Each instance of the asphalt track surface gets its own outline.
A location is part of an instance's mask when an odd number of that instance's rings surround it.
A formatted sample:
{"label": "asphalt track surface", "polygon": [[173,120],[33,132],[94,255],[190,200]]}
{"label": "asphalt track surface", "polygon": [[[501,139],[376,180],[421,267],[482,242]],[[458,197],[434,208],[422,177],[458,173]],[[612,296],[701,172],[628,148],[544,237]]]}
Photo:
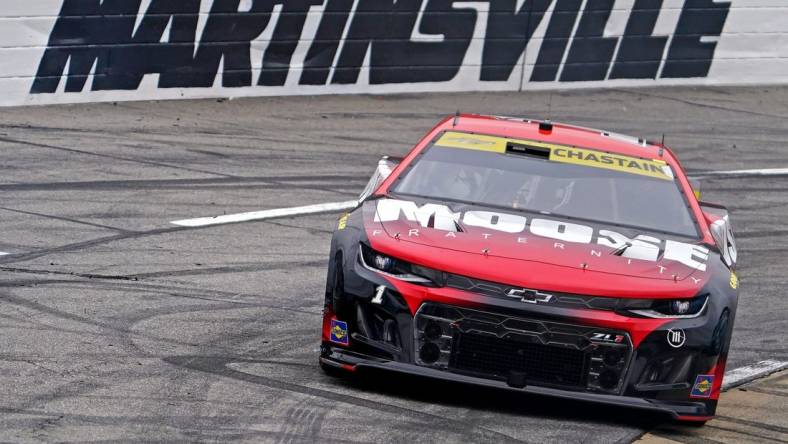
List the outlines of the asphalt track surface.
{"label": "asphalt track surface", "polygon": [[[557,92],[277,98],[104,104],[0,109],[0,251],[10,254],[0,257],[0,441],[89,441],[442,442],[628,442],[666,418],[634,411],[374,373],[354,381],[331,379],[320,372],[316,360],[329,240],[338,214],[322,214],[199,228],[174,227],[173,220],[352,199],[361,190],[381,154],[401,155],[443,115],[463,111],[541,117],[658,139],[663,135],[692,172],[788,167],[788,88],[761,87]],[[704,199],[729,205],[739,240],[741,296],[729,364],[730,369],[765,359],[788,360],[788,298],[784,297],[788,273],[788,176],[713,177],[704,181]]]}

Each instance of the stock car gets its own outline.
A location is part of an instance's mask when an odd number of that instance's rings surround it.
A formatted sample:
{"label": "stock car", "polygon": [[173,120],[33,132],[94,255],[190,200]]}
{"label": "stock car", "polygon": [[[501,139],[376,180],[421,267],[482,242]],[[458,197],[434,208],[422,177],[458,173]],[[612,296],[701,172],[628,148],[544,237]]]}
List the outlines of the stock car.
{"label": "stock car", "polygon": [[549,122],[507,117],[459,114],[447,117],[420,140],[404,158],[383,157],[354,209],[341,216],[331,241],[319,362],[325,372],[347,376],[364,369],[380,369],[489,387],[660,411],[678,420],[702,424],[714,415],[723,377],[737,305],[736,245],[726,208],[701,201],[698,183],[688,178],[674,153],[663,144],[609,132]]}

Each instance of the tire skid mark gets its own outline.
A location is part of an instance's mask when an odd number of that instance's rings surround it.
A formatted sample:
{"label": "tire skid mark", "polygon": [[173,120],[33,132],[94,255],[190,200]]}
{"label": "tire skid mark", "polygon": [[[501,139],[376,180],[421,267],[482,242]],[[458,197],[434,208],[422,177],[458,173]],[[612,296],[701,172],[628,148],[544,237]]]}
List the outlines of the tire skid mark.
{"label": "tire skid mark", "polygon": [[[52,254],[58,253],[78,251],[96,246],[118,241],[169,234],[189,230],[201,230],[213,228],[220,225],[208,225],[192,227],[180,226],[161,228],[140,232],[133,232],[107,236],[46,249],[37,250],[27,253],[9,254],[0,257],[0,264],[12,263],[31,260]],[[266,220],[297,217],[292,215],[272,217]],[[339,213],[339,210],[331,210],[322,214]],[[252,222],[263,223],[266,221],[249,221]]]}
{"label": "tire skid mark", "polygon": [[[774,186],[772,187],[721,187],[717,187],[711,188],[711,191],[717,193],[746,193],[751,192],[774,193],[782,193],[788,191],[788,187],[778,186]],[[740,206],[739,204],[737,208]]]}
{"label": "tire skid mark", "polygon": [[215,267],[207,267],[154,272],[135,273],[131,274],[111,275],[91,273],[83,273],[51,270],[47,270],[0,266],[0,271],[15,273],[42,275],[60,275],[91,279],[137,281],[142,279],[175,276],[191,276],[249,272],[270,271],[284,269],[290,269],[294,267],[322,267],[326,265],[326,260],[314,261],[296,261],[269,263],[265,263],[250,265]]}
{"label": "tire skid mark", "polygon": [[612,91],[628,95],[634,95],[676,102],[695,107],[715,110],[760,117],[767,117],[777,119],[788,119],[786,115],[767,113],[740,109],[718,105],[705,103],[678,97],[672,97],[665,95],[640,90],[630,89],[632,90],[614,88]]}
{"label": "tire skid mark", "polygon": [[[188,310],[183,307],[170,307],[165,310],[158,310],[152,313],[149,311],[144,310],[135,316],[125,316],[115,321],[115,323],[121,322],[125,327],[125,329],[119,329],[120,333],[128,335],[131,332],[134,325],[141,321],[166,314],[179,314],[187,312],[206,311],[213,311],[219,309],[216,307],[208,307],[204,306],[190,307],[189,305]],[[31,401],[38,402],[47,402],[58,399],[64,399],[76,396],[81,396],[92,391],[107,387],[101,383],[85,387],[81,382],[66,384],[49,393],[36,397]],[[147,375],[139,376],[138,372],[134,371],[122,374],[118,371],[113,371],[102,375],[116,379],[120,378],[126,381],[145,378]],[[215,351],[222,348],[214,344],[210,344],[208,348]],[[138,351],[144,355],[147,353],[135,346]],[[133,340],[130,336],[128,342],[132,344]],[[186,381],[193,381],[191,375]],[[237,421],[237,416],[233,416],[232,419]],[[239,307],[228,307],[228,309],[234,309]],[[126,421],[115,421],[123,424]],[[99,379],[96,375],[92,375],[95,379]],[[171,415],[162,415],[170,418]],[[155,423],[155,421],[149,421],[149,423]],[[217,341],[222,340],[222,338],[218,338]],[[291,363],[285,365],[294,365]],[[228,419],[228,423],[232,422]]]}
{"label": "tire skid mark", "polygon": [[0,271],[3,271],[13,273],[32,274],[37,275],[57,275],[72,276],[81,278],[92,279],[119,280],[137,280],[136,276],[122,275],[109,275],[89,273],[82,273],[51,270],[44,270],[15,267],[8,267],[0,266]]}
{"label": "tire skid mark", "polygon": [[[66,280],[51,282],[55,284],[63,284],[72,288],[106,288],[112,290],[126,289],[132,291],[143,290],[160,293],[164,295],[179,298],[201,300],[213,302],[231,303],[238,307],[262,308],[289,312],[306,314],[312,316],[322,316],[322,310],[304,310],[297,306],[276,305],[257,301],[253,302],[241,300],[234,300],[230,298],[245,297],[259,299],[262,295],[256,294],[252,295],[238,292],[227,292],[216,290],[207,290],[203,288],[178,286],[136,282],[132,283],[124,281],[95,281]],[[51,283],[49,282],[29,281],[36,284],[47,285]],[[278,300],[274,297],[264,296],[268,299]]]}
{"label": "tire skid mark", "polygon": [[748,387],[747,390],[750,391],[766,394],[774,396],[784,397],[788,397],[788,393],[782,392],[777,391],[759,387]]}
{"label": "tire skid mark", "polygon": [[45,285],[49,285],[64,284],[76,282],[75,280],[63,279],[6,279],[4,280],[0,280],[0,288],[33,287],[31,286]]}
{"label": "tire skid mark", "polygon": [[5,207],[0,207],[0,210],[3,210],[11,212],[36,216],[73,223],[116,231],[123,233],[135,233],[134,231],[106,225],[89,222],[71,218],[46,214],[42,213],[27,211]]}
{"label": "tire skid mark", "polygon": [[[117,325],[121,322],[108,322],[95,320],[91,318],[77,315],[52,308],[36,302],[29,301],[25,299],[0,293],[0,301],[4,301],[8,303],[20,306],[58,318],[75,322],[82,324],[98,327],[113,335],[126,334],[132,334],[139,337],[159,342],[175,345],[191,347],[198,345],[191,343],[158,336],[144,332],[134,332],[125,327]],[[198,305],[176,306],[158,310],[144,310],[146,316],[152,317],[167,314],[187,312],[191,311],[210,310],[214,311],[219,310],[229,310],[245,308],[234,303],[224,305],[217,304],[212,306]],[[249,304],[246,308],[257,308],[258,306]]]}
{"label": "tire skid mark", "polygon": [[[107,140],[117,144],[119,139],[138,141],[172,147],[182,147],[182,140],[177,138],[182,134],[174,133],[171,128],[157,129],[147,128],[144,134],[135,129],[109,131],[105,129],[92,129],[53,127],[34,125],[0,124],[0,129],[24,130],[28,131],[45,132],[68,136],[76,134],[88,136],[94,140]],[[299,140],[283,138],[265,137],[257,133],[241,134],[234,131],[232,135],[232,139],[290,145],[295,143],[304,144],[318,144],[322,147],[329,146],[340,148],[345,148],[349,145],[339,136],[326,137],[322,135],[308,136],[301,136]],[[309,151],[310,156],[301,158],[293,155],[293,149],[268,147],[256,148],[251,149],[285,153],[278,158],[291,160],[296,159],[304,159],[313,160],[317,157],[336,159],[338,155],[356,159],[360,156],[366,155],[331,150]],[[249,146],[228,145],[227,133],[223,131],[196,129],[189,134],[198,134],[206,138],[217,138],[221,140],[221,147],[234,149],[249,150]],[[216,148],[218,143],[203,142],[199,140],[191,140],[189,146],[200,146],[208,148]],[[385,141],[381,139],[379,143],[384,142],[388,145],[402,144],[401,140]],[[236,156],[227,155],[235,160]],[[275,156],[264,156],[264,158],[270,158]],[[339,139],[334,142],[330,139]],[[246,129],[249,127],[240,127]]]}
{"label": "tire skid mark", "polygon": [[63,245],[51,248],[38,250],[27,253],[13,254],[0,257],[0,264],[24,261],[34,259],[56,253],[77,251],[96,246],[117,241],[131,239],[168,234],[189,229],[185,227],[167,227],[143,232],[127,233],[108,236]]}
{"label": "tire skid mark", "polygon": [[270,220],[265,220],[261,221],[267,224],[281,227],[285,228],[289,228],[298,229],[306,231],[310,234],[314,235],[323,234],[333,234],[333,230],[327,230],[311,227],[302,227],[295,225],[287,224],[280,222],[273,222]]}
{"label": "tire skid mark", "polygon": [[93,156],[147,165],[174,169],[196,173],[207,174],[224,177],[234,177],[231,175],[210,171],[185,167],[161,162],[146,160],[108,154],[105,154],[65,147],[28,141],[6,137],[0,137],[0,141],[13,144],[17,144],[62,151],[77,154]]}
{"label": "tire skid mark", "polygon": [[235,266],[213,267],[155,272],[139,273],[128,276],[141,279],[174,276],[186,276],[207,275],[246,272],[263,271],[269,271],[285,269],[291,269],[297,267],[311,268],[312,267],[322,267],[326,266],[326,260],[316,260],[314,261],[292,261],[288,262],[284,261],[271,264],[261,264],[242,266]]}
{"label": "tire skid mark", "polygon": [[[163,359],[168,363],[177,366],[214,374],[220,376],[265,386],[276,389],[326,399],[334,402],[366,408],[390,414],[406,416],[420,421],[429,420],[430,428],[441,428],[446,431],[453,432],[461,431],[465,434],[471,435],[477,440],[501,442],[524,442],[508,435],[488,429],[479,427],[469,427],[463,422],[424,412],[357,397],[305,386],[298,384],[246,373],[229,368],[227,364],[238,362],[255,362],[253,361],[228,359],[229,358],[209,359],[187,355],[185,356],[174,356]],[[467,439],[468,435],[462,435]]]}
{"label": "tire skid mark", "polygon": [[[100,336],[100,334],[88,331],[78,330],[66,328],[58,327],[54,325],[48,324],[31,317],[19,318],[4,314],[0,314],[0,319],[6,319],[15,322],[17,325],[0,325],[2,327],[6,327],[15,328],[24,327],[25,330],[36,331],[42,331],[75,334],[80,335]],[[2,353],[0,353],[0,361],[6,360],[7,361],[13,359],[6,359]]]}
{"label": "tire skid mark", "polygon": [[[126,424],[149,425],[154,424],[162,418],[154,414],[129,416],[76,414],[66,411],[44,411],[36,409],[22,408],[0,408],[0,413],[6,414],[31,415],[39,416],[43,418],[55,418],[62,417],[65,422],[73,424],[83,424],[88,423],[96,425],[115,426]],[[168,414],[167,419],[171,424],[187,430],[195,430],[195,424],[205,424],[205,431],[215,431],[219,427],[222,431],[229,429],[240,432],[249,431],[245,427],[237,426],[228,426],[237,417],[233,415],[216,415],[212,414],[202,415],[176,415]],[[24,422],[22,423],[40,422],[41,418],[35,419],[20,418],[0,420],[0,427],[4,426],[4,430],[13,423]],[[216,433],[217,437],[221,437],[222,435]],[[111,398],[117,400],[119,398]]]}
{"label": "tire skid mark", "polygon": [[167,189],[168,188],[181,189],[195,186],[214,185],[218,186],[237,185],[247,186],[254,183],[279,184],[291,185],[287,182],[337,182],[341,184],[349,182],[357,182],[361,185],[369,179],[355,175],[292,175],[290,176],[236,176],[212,178],[168,179],[124,180],[73,181],[67,182],[21,183],[5,184],[0,184],[0,191],[49,191],[72,190],[88,190],[92,191],[105,190]]}
{"label": "tire skid mark", "polygon": [[[737,435],[742,435],[748,437],[757,438],[769,442],[788,443],[788,440],[785,440],[760,434],[744,431],[739,429],[724,427],[714,424],[707,424],[703,427],[708,427],[710,428],[728,432]],[[742,438],[738,438],[738,440],[742,440]]]}
{"label": "tire skid mark", "polygon": [[280,429],[280,435],[277,442],[281,444],[290,444],[302,442],[314,442],[318,438],[327,414],[325,410],[328,406],[317,404],[313,404],[309,399],[305,399],[294,406],[288,408],[285,419],[282,423]]}
{"label": "tire skid mark", "polygon": [[[179,439],[168,440],[163,438],[153,439],[151,434],[141,434],[137,440],[128,438],[115,441],[100,440],[96,442],[195,442],[194,430],[198,429],[202,432],[199,438],[215,440],[219,442],[226,442],[234,440],[251,440],[257,443],[261,436],[267,442],[275,442],[281,435],[277,432],[254,430],[250,430],[244,427],[232,425],[236,416],[229,416],[206,415],[200,416],[167,414],[168,426],[176,427],[183,432]],[[154,424],[161,420],[161,417],[151,415],[141,416],[93,415],[77,414],[65,411],[51,412],[26,409],[16,409],[0,408],[0,413],[7,415],[21,415],[34,416],[30,418],[22,418],[0,419],[0,427],[7,431],[14,426],[27,429],[34,429],[45,421],[52,423],[54,419],[60,424],[66,426],[83,426],[87,424],[95,426],[103,426],[118,430],[123,426],[134,425],[144,426]],[[328,442],[360,444],[369,442],[338,438],[331,436],[318,436],[300,442]],[[39,436],[38,440],[46,440],[46,436]],[[157,429],[150,432],[161,432]]]}
{"label": "tire skid mark", "polygon": [[[149,334],[143,334],[133,331],[133,326],[145,320],[164,315],[204,311],[229,310],[243,308],[233,304],[222,307],[208,306],[204,305],[174,306],[152,311],[144,309],[136,312],[115,318],[110,318],[111,323],[94,321],[78,316],[51,309],[39,310],[58,317],[81,321],[85,323],[99,326],[114,342],[123,343],[126,350],[132,350],[146,357],[147,353],[135,344],[134,337],[141,337],[160,341],[163,339]],[[85,384],[82,380],[59,385],[55,389],[43,394],[36,396],[15,408],[25,408],[42,403],[77,397],[93,391],[108,387],[108,384],[98,383]],[[112,380],[120,379],[128,382],[148,378],[147,374],[140,375],[136,369],[122,369],[90,375],[92,381],[99,381],[105,378]],[[170,340],[165,342],[194,346],[198,344],[189,344]],[[212,344],[211,349],[215,350],[223,348]],[[38,309],[40,304],[32,303],[28,304]],[[178,387],[178,384],[170,384],[169,387]],[[155,424],[155,421],[148,421],[148,424]],[[0,294],[0,299],[7,298]],[[188,381],[193,381],[189,376]]]}
{"label": "tire skid mark", "polygon": [[[243,323],[240,329],[233,329],[217,336],[208,341],[201,343],[199,350],[214,352],[218,350],[226,350],[227,355],[238,357],[236,350],[240,345],[253,341],[264,334],[257,323],[253,321]],[[211,411],[203,413],[206,409],[212,409],[212,403],[207,399],[216,378],[207,373],[201,372],[202,377],[195,377],[194,372],[184,368],[177,368],[173,381],[179,381],[175,384],[167,384],[162,390],[171,393],[180,393],[184,392],[184,386],[191,387],[192,393],[201,393],[206,402],[197,406],[197,416],[212,415]],[[246,424],[241,429],[248,429],[259,421],[257,410],[253,409],[245,409],[233,416],[232,421],[228,421],[232,428],[241,428],[240,424]],[[136,317],[125,316],[129,331],[141,322],[161,315],[144,312]],[[199,423],[195,426],[202,436],[215,436],[214,429]],[[267,357],[275,356],[282,352],[268,349],[264,353]],[[317,333],[309,330],[309,342],[314,342]],[[293,347],[292,343],[283,351],[288,351]],[[166,407],[162,412],[162,416],[166,416],[167,412]],[[257,350],[256,355],[262,353]]]}
{"label": "tire skid mark", "polygon": [[[112,370],[110,371],[93,373],[91,376],[92,381],[87,382],[82,380],[71,381],[59,384],[54,388],[44,393],[39,394],[26,399],[12,407],[6,405],[2,408],[11,411],[24,411],[36,406],[43,404],[82,396],[91,392],[107,388],[111,385],[110,383],[94,382],[107,378],[123,377],[129,382],[146,378],[149,375],[141,375],[137,372],[127,371]],[[0,420],[0,425],[5,421]]]}
{"label": "tire skid mark", "polygon": [[748,232],[740,232],[736,234],[736,239],[750,239],[768,237],[777,237],[788,236],[788,230],[762,230],[764,231]]}

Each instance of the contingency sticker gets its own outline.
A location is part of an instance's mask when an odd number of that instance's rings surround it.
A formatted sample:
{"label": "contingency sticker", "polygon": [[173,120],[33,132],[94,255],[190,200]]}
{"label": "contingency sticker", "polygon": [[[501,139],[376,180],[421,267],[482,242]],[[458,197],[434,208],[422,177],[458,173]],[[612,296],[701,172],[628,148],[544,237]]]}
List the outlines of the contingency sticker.
{"label": "contingency sticker", "polygon": [[343,345],[349,345],[348,327],[346,322],[340,321],[332,318],[331,322],[330,337],[330,341],[336,343]]}
{"label": "contingency sticker", "polygon": [[445,132],[435,145],[446,147],[466,149],[504,153],[506,152],[506,147],[507,139],[500,137],[474,134],[457,132]]}
{"label": "contingency sticker", "polygon": [[549,150],[549,161],[593,167],[652,177],[665,180],[673,180],[673,172],[664,161],[655,159],[651,160],[587,149],[577,148],[534,141],[512,139],[501,137],[448,131],[434,144],[443,147],[466,149],[500,153],[507,153],[507,144],[511,142]]}
{"label": "contingency sticker", "polygon": [[348,217],[348,213],[344,213],[339,219],[338,222],[338,230],[342,230],[346,228],[347,221]]}
{"label": "contingency sticker", "polygon": [[707,398],[710,397],[715,376],[713,375],[698,375],[693,386],[690,396],[693,397]]}

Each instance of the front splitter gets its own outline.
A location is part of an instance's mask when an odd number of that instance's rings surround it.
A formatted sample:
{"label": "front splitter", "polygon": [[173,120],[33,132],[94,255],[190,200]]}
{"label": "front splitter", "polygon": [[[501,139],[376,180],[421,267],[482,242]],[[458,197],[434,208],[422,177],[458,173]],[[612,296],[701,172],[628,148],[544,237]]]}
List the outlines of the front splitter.
{"label": "front splitter", "polygon": [[349,371],[358,371],[366,369],[374,369],[473,385],[522,393],[555,397],[569,400],[589,402],[659,412],[670,415],[674,419],[683,421],[708,419],[709,415],[705,404],[697,402],[672,403],[642,398],[623,396],[599,394],[580,391],[571,391],[533,385],[527,385],[523,388],[513,387],[502,381],[477,377],[405,363],[384,360],[338,349],[332,346],[329,356],[321,356],[320,360],[323,364]]}

